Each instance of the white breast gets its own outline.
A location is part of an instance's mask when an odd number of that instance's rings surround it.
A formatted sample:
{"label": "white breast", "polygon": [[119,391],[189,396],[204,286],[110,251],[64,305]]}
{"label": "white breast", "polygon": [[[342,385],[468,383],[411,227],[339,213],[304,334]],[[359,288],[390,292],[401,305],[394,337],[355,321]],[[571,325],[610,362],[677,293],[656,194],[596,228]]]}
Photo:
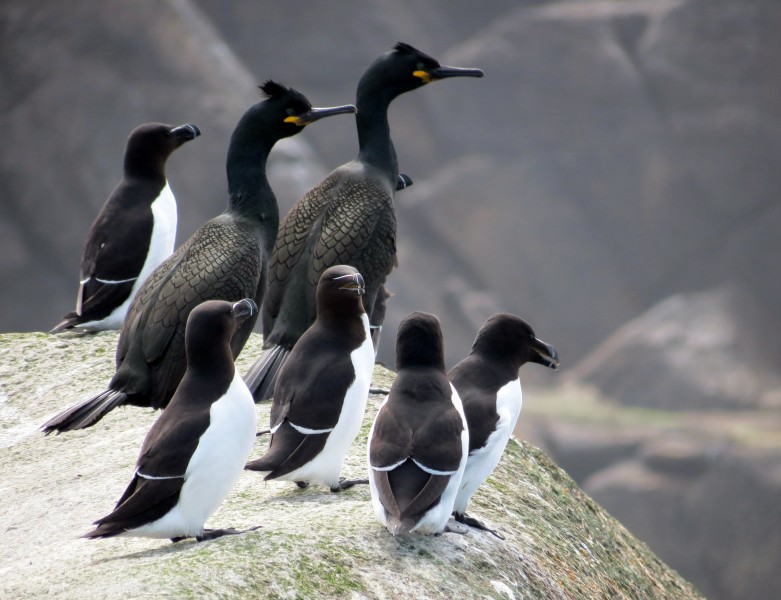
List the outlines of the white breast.
{"label": "white breast", "polygon": [[230,387],[222,398],[211,406],[209,426],[202,436],[185,472],[185,480],[177,505],[163,517],[149,524],[128,532],[127,535],[163,538],[201,535],[206,521],[226,498],[242,471],[254,444],[257,424],[254,400],[237,370]]}
{"label": "white breast", "polygon": [[177,207],[175,199],[167,181],[158,197],[151,205],[154,221],[149,249],[145,261],[129,295],[125,301],[114,309],[109,315],[102,319],[83,323],[80,327],[96,330],[107,330],[120,328],[130,304],[140,287],[156,267],[172,254],[174,248],[177,228]]}
{"label": "white breast", "polygon": [[472,496],[481,484],[487,479],[498,463],[517,423],[522,405],[522,393],[520,380],[516,379],[508,383],[497,392],[496,410],[499,416],[495,431],[491,433],[483,447],[475,450],[469,455],[461,485],[454,504],[454,510],[460,514],[465,512]]}

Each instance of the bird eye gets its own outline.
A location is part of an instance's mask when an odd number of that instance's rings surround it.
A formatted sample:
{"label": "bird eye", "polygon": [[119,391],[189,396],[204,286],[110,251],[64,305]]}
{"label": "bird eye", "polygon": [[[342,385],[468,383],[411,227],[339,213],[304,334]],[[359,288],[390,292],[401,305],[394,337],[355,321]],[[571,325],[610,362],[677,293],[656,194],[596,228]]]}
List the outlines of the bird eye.
{"label": "bird eye", "polygon": [[419,70],[425,70],[425,66],[424,63],[420,62],[418,62],[416,66],[416,69]]}
{"label": "bird eye", "polygon": [[286,110],[286,114],[289,116],[293,116],[295,114],[295,110],[293,108],[289,108]]}

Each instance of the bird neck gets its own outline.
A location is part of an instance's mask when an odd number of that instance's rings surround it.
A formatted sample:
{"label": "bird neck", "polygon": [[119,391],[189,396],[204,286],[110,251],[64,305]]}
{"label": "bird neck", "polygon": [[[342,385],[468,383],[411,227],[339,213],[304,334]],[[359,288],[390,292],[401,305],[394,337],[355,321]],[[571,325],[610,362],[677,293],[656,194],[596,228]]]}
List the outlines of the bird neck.
{"label": "bird neck", "polygon": [[199,385],[204,396],[208,397],[213,394],[205,393],[212,389],[216,393],[225,393],[234,377],[235,367],[232,354],[229,346],[222,344],[218,344],[204,350],[187,354],[187,370],[181,384],[190,383]]}
{"label": "bird neck", "polygon": [[156,180],[161,182],[165,182],[165,172],[164,163],[158,156],[146,155],[139,153],[134,154],[129,152],[125,157],[124,164],[124,173],[127,178],[139,178],[149,180]]}
{"label": "bird neck", "polygon": [[492,368],[486,367],[486,371],[493,369],[495,371],[501,373],[504,378],[508,381],[514,379],[518,376],[520,368],[524,362],[517,351],[505,347],[500,350],[490,349],[487,348],[473,349],[471,353],[484,365],[492,365]]}
{"label": "bird neck", "polygon": [[358,159],[362,162],[369,163],[387,173],[394,182],[398,174],[398,168],[396,152],[391,138],[388,120],[388,110],[390,103],[395,97],[375,90],[359,88],[358,98],[356,102],[357,110],[356,119],[359,143],[359,152]]}
{"label": "bird neck", "polygon": [[266,175],[266,164],[270,148],[255,147],[252,152],[243,152],[234,148],[229,149],[226,169],[228,178],[229,200],[228,212],[257,222],[264,228],[271,232],[270,243],[273,244],[277,232],[279,221],[279,211],[277,201]]}

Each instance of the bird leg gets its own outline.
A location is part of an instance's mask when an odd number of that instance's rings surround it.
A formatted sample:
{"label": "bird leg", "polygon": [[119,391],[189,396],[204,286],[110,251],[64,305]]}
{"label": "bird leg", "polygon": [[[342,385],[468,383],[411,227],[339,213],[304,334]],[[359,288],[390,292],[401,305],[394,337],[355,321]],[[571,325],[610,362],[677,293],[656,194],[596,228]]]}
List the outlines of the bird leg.
{"label": "bird leg", "polygon": [[256,433],[256,437],[258,437],[271,433],[271,431],[270,429],[267,429],[259,431]]}
{"label": "bird leg", "polygon": [[357,479],[349,480],[341,476],[337,485],[330,488],[331,492],[335,493],[349,489],[355,485],[362,484],[368,484],[369,480],[365,478],[363,479]]}
{"label": "bird leg", "polygon": [[453,513],[454,519],[458,522],[473,528],[491,533],[499,539],[504,540],[505,538],[495,530],[489,528],[475,518],[469,516],[465,513],[460,514],[456,512]]}
{"label": "bird leg", "polygon": [[388,388],[380,387],[370,387],[369,392],[371,394],[384,395],[388,395],[390,390]]}
{"label": "bird leg", "polygon": [[301,489],[305,489],[309,487],[309,485],[310,485],[308,481],[295,481],[296,485]]}

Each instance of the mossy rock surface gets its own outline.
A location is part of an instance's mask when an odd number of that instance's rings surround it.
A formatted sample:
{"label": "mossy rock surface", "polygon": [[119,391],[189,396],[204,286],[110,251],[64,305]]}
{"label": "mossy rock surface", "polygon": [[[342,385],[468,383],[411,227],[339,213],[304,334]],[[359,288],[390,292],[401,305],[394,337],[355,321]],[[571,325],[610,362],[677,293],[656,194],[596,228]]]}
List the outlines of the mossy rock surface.
{"label": "mossy rock surface", "polygon": [[[91,335],[0,334],[0,540],[0,597],[7,598],[363,598],[699,598],[698,592],[606,513],[542,452],[525,443],[512,443],[494,474],[474,498],[469,512],[503,533],[505,541],[472,529],[462,535],[392,537],[374,518],[367,485],[336,494],[317,486],[302,490],[287,482],[264,482],[254,473],[244,472],[231,495],[206,525],[213,528],[262,526],[257,531],[204,543],[124,538],[88,541],[80,538],[92,521],[108,513],[130,479],[143,437],[156,416],[152,411],[130,407],[116,410],[92,429],[45,437],[38,428],[50,415],[91,394],[101,391],[113,372],[115,333]],[[364,476],[366,435],[383,397],[371,395],[361,435],[351,449],[343,473],[349,477]],[[239,369],[244,373],[260,350],[260,338],[254,335],[239,360]],[[373,385],[389,387],[394,374],[377,366]],[[267,423],[269,404],[258,405],[259,422]],[[259,456],[268,442],[260,437],[252,456]]]}

